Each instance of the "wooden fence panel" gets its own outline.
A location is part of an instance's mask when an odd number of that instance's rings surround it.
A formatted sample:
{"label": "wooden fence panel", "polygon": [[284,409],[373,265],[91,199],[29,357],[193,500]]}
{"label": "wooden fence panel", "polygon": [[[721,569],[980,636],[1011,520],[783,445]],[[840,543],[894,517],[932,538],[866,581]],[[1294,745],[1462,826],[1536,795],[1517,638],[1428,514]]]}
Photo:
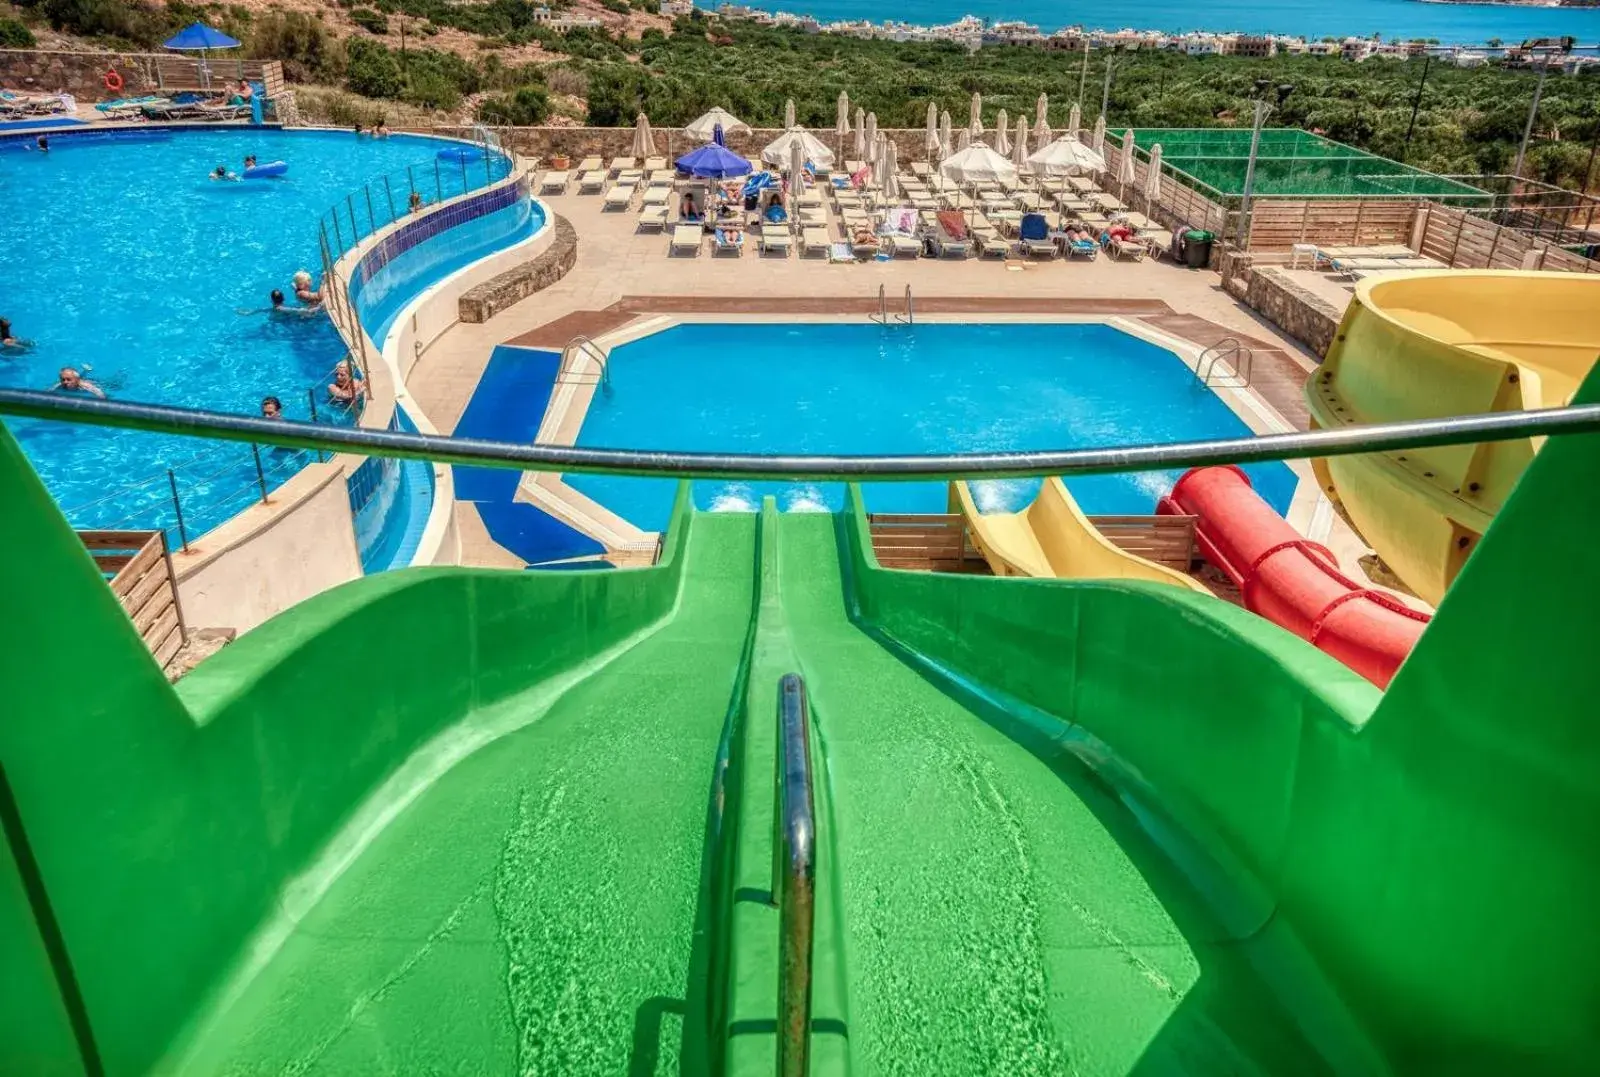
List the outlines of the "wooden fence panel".
{"label": "wooden fence panel", "polygon": [[181,648],[187,636],[164,535],[161,531],[79,531],[80,539],[91,554],[139,634],[164,669]]}
{"label": "wooden fence panel", "polygon": [[1417,202],[1364,199],[1336,200],[1297,200],[1268,198],[1253,201],[1250,211],[1251,220],[1248,248],[1254,251],[1287,251],[1296,243],[1350,246],[1374,246],[1409,242]]}
{"label": "wooden fence panel", "polygon": [[1553,271],[1584,272],[1600,272],[1600,263],[1535,239],[1522,232],[1496,224],[1461,210],[1440,205],[1430,205],[1427,210],[1421,253],[1454,268],[1481,269],[1522,269],[1531,252],[1535,255],[1533,267]]}

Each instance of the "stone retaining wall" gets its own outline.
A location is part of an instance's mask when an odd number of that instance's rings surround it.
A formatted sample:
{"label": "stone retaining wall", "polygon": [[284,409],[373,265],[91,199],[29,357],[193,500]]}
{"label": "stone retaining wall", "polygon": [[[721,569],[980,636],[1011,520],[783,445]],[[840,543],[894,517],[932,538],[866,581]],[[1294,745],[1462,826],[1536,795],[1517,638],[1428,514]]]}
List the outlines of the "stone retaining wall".
{"label": "stone retaining wall", "polygon": [[[122,96],[137,96],[174,89],[193,89],[201,84],[197,59],[184,55],[105,52],[69,52],[34,50],[0,50],[0,86],[39,93],[67,92],[86,103]],[[242,77],[265,80],[268,70],[278,64],[217,54],[209,58],[208,65],[213,86]],[[111,93],[102,80],[108,69],[115,69],[125,83],[120,93]]]}
{"label": "stone retaining wall", "polygon": [[567,218],[555,214],[552,222],[553,232],[551,244],[538,256],[465,292],[458,301],[458,319],[464,323],[481,324],[513,304],[557,282],[574,266],[577,255],[577,234]]}
{"label": "stone retaining wall", "polygon": [[1294,339],[1302,343],[1320,359],[1325,357],[1333,341],[1343,314],[1326,300],[1295,283],[1286,271],[1274,266],[1253,265],[1250,270],[1243,298],[1245,303]]}
{"label": "stone retaining wall", "polygon": [[[564,152],[576,162],[586,156],[597,155],[607,159],[631,154],[634,128],[546,127],[493,127],[493,131],[506,148],[546,164],[551,156]],[[901,163],[926,159],[924,128],[886,130],[882,132],[896,142]],[[781,129],[756,129],[749,134],[736,134],[726,139],[730,150],[753,159],[758,157],[761,150],[783,133]],[[657,130],[653,135],[659,155],[670,157],[680,156],[698,145],[679,131]],[[469,139],[473,137],[472,128],[437,126],[429,128],[408,128],[413,132]],[[830,131],[813,132],[824,144],[837,153],[840,141]],[[845,157],[853,157],[853,135],[844,138]]]}

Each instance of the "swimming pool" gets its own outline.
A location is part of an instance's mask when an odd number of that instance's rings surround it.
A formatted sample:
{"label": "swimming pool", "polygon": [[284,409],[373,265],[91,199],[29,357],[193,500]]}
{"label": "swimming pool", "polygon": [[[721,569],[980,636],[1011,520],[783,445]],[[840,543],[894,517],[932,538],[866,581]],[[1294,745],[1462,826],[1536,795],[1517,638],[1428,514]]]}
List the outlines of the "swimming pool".
{"label": "swimming pool", "polygon": [[[684,324],[618,347],[610,355],[612,395],[595,394],[576,442],[587,447],[777,453],[926,453],[1056,449],[1250,435],[1251,431],[1214,393],[1197,385],[1191,372],[1173,353],[1109,325],[1064,323],[924,324],[886,328],[872,323],[793,324]],[[768,493],[788,512],[841,508],[843,485],[703,481],[695,483],[695,504],[708,509],[753,510]],[[571,475],[565,481],[641,528],[658,531],[666,524],[675,486],[671,480]],[[1146,515],[1182,472],[1162,471],[1072,479],[1069,485],[1086,513]],[[867,485],[866,504],[874,512],[934,513],[947,511],[947,487],[942,481]],[[1012,511],[1028,503],[1039,488],[1037,479],[980,483],[975,492],[983,511]],[[1274,463],[1246,467],[1259,492],[1281,513],[1287,510],[1297,481],[1288,467]]]}
{"label": "swimming pool", "polygon": [[[270,317],[264,313],[272,288],[285,288],[296,269],[318,267],[318,214],[370,178],[419,165],[431,178],[440,141],[407,135],[372,141],[347,133],[230,129],[117,132],[116,137],[52,137],[49,154],[34,153],[29,139],[0,146],[0,188],[7,192],[8,213],[0,214],[0,273],[6,281],[0,312],[34,348],[23,355],[0,355],[0,386],[48,389],[61,366],[93,367],[88,376],[118,399],[163,402],[256,415],[263,395],[280,396],[290,418],[309,419],[311,392],[322,409],[322,385],[344,348],[326,317]],[[222,522],[259,496],[257,472],[249,449],[152,434],[11,420],[23,448],[75,525],[86,527],[169,527],[175,523],[166,469],[174,468],[190,538]],[[220,163],[238,170],[246,154],[290,164],[282,180],[215,184],[206,175]],[[268,487],[279,484],[304,465],[304,454],[262,454]],[[448,168],[442,172],[446,198],[461,187]]]}

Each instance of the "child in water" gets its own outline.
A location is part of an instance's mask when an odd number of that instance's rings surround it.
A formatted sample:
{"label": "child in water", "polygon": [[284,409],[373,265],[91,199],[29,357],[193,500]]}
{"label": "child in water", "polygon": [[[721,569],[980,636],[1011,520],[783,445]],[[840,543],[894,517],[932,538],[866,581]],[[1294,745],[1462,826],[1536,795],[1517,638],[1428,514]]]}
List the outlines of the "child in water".
{"label": "child in water", "polygon": [[226,166],[220,165],[211,173],[209,178],[215,181],[235,181],[239,180],[239,176],[227,170]]}

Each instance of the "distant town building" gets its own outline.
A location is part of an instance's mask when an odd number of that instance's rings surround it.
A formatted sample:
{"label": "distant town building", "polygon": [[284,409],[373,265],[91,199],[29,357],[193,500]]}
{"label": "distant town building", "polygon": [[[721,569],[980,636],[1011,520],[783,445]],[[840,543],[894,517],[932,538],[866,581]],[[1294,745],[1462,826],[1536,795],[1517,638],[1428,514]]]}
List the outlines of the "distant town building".
{"label": "distant town building", "polygon": [[1374,42],[1368,39],[1351,37],[1346,39],[1339,45],[1339,53],[1342,58],[1348,61],[1357,62],[1363,61],[1373,54]]}
{"label": "distant town building", "polygon": [[1276,55],[1278,48],[1277,41],[1268,36],[1240,35],[1233,38],[1231,42],[1232,55],[1255,58],[1268,58]]}
{"label": "distant town building", "polygon": [[532,15],[535,22],[560,32],[572,29],[591,29],[600,27],[602,23],[599,19],[589,16],[581,16],[557,15],[548,8],[540,6],[534,9]]}
{"label": "distant town building", "polygon": [[1456,66],[1466,68],[1474,68],[1486,66],[1488,62],[1488,58],[1485,53],[1468,50],[1461,50],[1453,54],[1450,59]]}
{"label": "distant town building", "polygon": [[661,15],[674,18],[692,15],[695,6],[693,0],[661,0],[660,5]]}

